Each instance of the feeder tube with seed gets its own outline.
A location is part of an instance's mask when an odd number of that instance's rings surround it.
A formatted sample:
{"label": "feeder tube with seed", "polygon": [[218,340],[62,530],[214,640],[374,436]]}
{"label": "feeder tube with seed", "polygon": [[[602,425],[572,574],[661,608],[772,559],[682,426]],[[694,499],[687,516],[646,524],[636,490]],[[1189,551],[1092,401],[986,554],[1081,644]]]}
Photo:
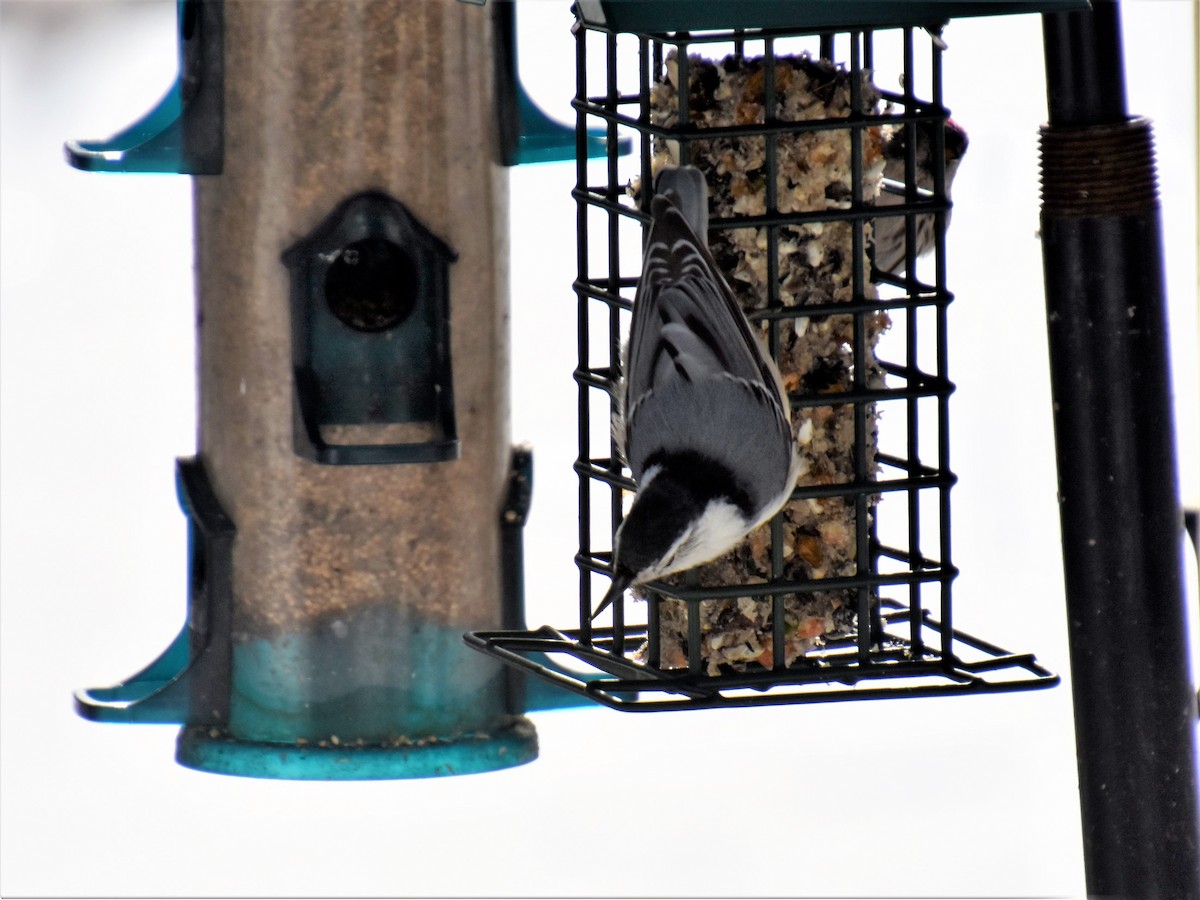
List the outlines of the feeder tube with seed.
{"label": "feeder tube with seed", "polygon": [[226,721],[185,730],[179,748],[182,763],[211,771],[304,778],[381,777],[446,774],[515,765],[537,755],[532,727],[511,708],[504,666],[463,646],[464,630],[502,625],[500,518],[509,465],[504,173],[495,160],[491,10],[460,2],[227,0],[225,6],[226,150],[222,174],[196,179],[195,196],[199,308],[200,462],[236,533],[232,548],[231,687]]}

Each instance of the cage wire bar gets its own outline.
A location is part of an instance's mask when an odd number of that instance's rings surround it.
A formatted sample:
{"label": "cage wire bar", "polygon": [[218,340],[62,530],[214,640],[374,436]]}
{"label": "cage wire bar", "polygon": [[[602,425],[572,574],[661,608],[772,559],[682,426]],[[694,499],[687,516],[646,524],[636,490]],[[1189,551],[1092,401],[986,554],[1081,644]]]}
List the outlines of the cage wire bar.
{"label": "cage wire bar", "polygon": [[[1012,653],[953,628],[950,493],[956,479],[950,468],[947,308],[953,297],[946,285],[945,232],[948,211],[941,57],[944,46],[937,34],[909,27],[843,32],[743,28],[705,32],[622,33],[576,19],[577,126],[577,329],[579,553],[579,628],[471,633],[466,640],[479,649],[616,709],[652,710],[789,703],[1044,688],[1059,681],[1029,653]],[[738,229],[761,229],[767,243],[767,298],[747,318],[765,328],[767,349],[779,359],[781,323],[819,317],[852,316],[852,382],[840,393],[790,389],[791,410],[850,406],[853,417],[853,480],[834,483],[799,483],[790,502],[839,499],[854,508],[854,571],[850,575],[785,577],[782,512],[770,522],[769,576],[761,583],[700,587],[693,571],[681,585],[656,582],[646,587],[644,625],[630,620],[636,601],[614,602],[609,626],[592,623],[596,578],[610,577],[613,537],[635,485],[623,468],[610,427],[620,384],[621,348],[638,279],[649,208],[654,150],[673,141],[686,161],[694,144],[720,138],[763,140],[766,213],[710,217],[710,236]],[[845,222],[852,228],[852,298],[785,304],[780,292],[779,247],[784,227]],[[790,134],[849,131],[852,187],[847,202],[817,209],[780,212],[777,194],[779,141]],[[756,121],[702,128],[691,120],[690,53],[727,49],[738,60],[760,49],[764,114]],[[744,670],[704,670],[700,603],[730,598],[771,605],[770,664],[749,663]],[[849,76],[851,113],[844,118],[782,119],[776,116],[776,56],[797,51],[831,60],[841,48],[840,72]],[[788,664],[785,658],[785,599],[836,590],[853,598],[852,617],[818,646]],[[864,195],[864,134],[885,126],[904,130],[904,181],[883,180],[882,188],[900,201],[883,207]],[[868,222],[887,216],[905,217],[905,266],[901,274],[880,271],[868,261]],[[863,77],[876,67],[877,40],[897,42],[903,71],[899,92],[874,86],[883,108],[863,109]],[[662,655],[663,606],[669,597],[686,602],[686,667],[671,665]],[[904,337],[900,360],[876,362],[882,377],[871,378],[867,318],[883,314]],[[676,66],[678,118],[672,126],[653,121],[651,95],[671,59]],[[903,447],[883,450],[872,431],[874,409],[887,404],[889,430],[902,410]],[[932,186],[918,186],[918,127],[934,122]],[[917,263],[918,229],[921,216],[933,217],[932,258]],[[928,86],[918,86],[917,37],[929,39]],[[589,164],[586,141],[601,127],[606,138],[607,157]],[[621,165],[618,142],[632,131],[637,157]],[[895,516],[904,540],[881,537],[880,519]],[[595,85],[590,54],[603,53],[603,85]],[[636,90],[624,88],[618,73],[637,72]]]}

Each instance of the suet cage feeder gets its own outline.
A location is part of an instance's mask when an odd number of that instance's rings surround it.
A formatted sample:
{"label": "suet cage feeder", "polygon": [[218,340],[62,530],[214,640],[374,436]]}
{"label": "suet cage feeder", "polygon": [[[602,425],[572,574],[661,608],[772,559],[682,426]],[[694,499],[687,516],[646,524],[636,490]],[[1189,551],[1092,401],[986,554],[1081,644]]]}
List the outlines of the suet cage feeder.
{"label": "suet cage feeder", "polygon": [[[941,27],[952,15],[1028,11],[1034,4],[581,3],[576,4],[576,138],[604,130],[610,151],[602,161],[577,154],[577,279],[579,546],[579,627],[472,634],[475,646],[595,700],[625,710],[679,709],[1017,690],[1053,686],[1059,679],[1028,653],[1013,653],[958,630],[954,625],[949,400],[954,388],[949,369],[945,230],[949,211]],[[801,441],[839,443],[824,456],[806,447],[806,467],[787,507],[742,550],[741,582],[697,575],[647,585],[644,602],[615,603],[610,622],[591,622],[590,612],[611,577],[613,535],[634,490],[610,433],[621,373],[621,351],[638,278],[653,170],[666,162],[696,165],[706,172],[710,190],[709,242],[715,257],[782,370]],[[873,231],[885,219],[903,223],[904,265],[885,272],[874,265]],[[884,134],[905,148],[886,178],[879,177]],[[928,257],[917,259],[918,225],[932,218],[933,241]],[[827,154],[826,173],[806,171],[802,144]],[[813,87],[800,106],[789,102],[788,91],[804,78]],[[901,66],[892,88],[876,65],[884,56]],[[918,177],[920,141],[932,142],[930,171]],[[820,546],[831,532],[843,545],[841,556]],[[742,640],[735,653],[715,652],[714,644]],[[617,149],[623,139],[636,149],[626,158]]]}

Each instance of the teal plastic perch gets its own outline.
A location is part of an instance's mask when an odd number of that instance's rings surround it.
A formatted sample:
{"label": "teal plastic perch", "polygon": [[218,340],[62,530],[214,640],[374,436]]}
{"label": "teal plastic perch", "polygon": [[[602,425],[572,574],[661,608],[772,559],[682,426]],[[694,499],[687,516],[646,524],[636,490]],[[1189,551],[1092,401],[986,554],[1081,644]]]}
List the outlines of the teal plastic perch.
{"label": "teal plastic perch", "polygon": [[186,671],[191,661],[189,628],[185,625],[183,629],[155,661],[139,672],[117,685],[76,690],[75,707],[78,715],[93,721],[110,723],[177,724],[185,719],[188,706]]}
{"label": "teal plastic perch", "polygon": [[229,637],[231,584],[230,556],[235,530],[212,491],[202,467],[196,460],[181,460],[177,463],[176,482],[178,501],[188,520],[189,594],[187,620],[181,632],[154,662],[116,686],[78,690],[75,695],[75,710],[85,718],[98,722],[182,724],[200,717],[214,723],[227,717],[231,662]]}
{"label": "teal plastic perch", "polygon": [[[519,134],[517,142],[505,164],[512,165],[574,160],[576,156],[576,135],[574,129],[554,120],[538,107],[517,81],[517,118],[519,125]],[[607,138],[602,130],[594,129],[589,131],[586,140],[588,158],[606,158]],[[632,139],[625,137],[618,139],[618,154],[625,155],[632,151]]]}
{"label": "teal plastic perch", "polygon": [[63,147],[68,164],[86,171],[116,173],[168,173],[202,175],[220,174],[223,160],[223,79],[222,3],[203,0],[177,0],[179,69],[176,80],[154,109],[137,122],[105,140],[70,140]]}
{"label": "teal plastic perch", "polygon": [[[516,35],[515,3],[510,0],[494,0],[493,12],[496,35],[496,87],[503,163],[508,166],[544,162],[568,161],[576,159],[578,146],[575,128],[554,120],[531,99],[519,77],[518,46]],[[608,154],[608,137],[603,129],[589,130],[584,140],[588,158],[605,158]],[[630,137],[617,138],[616,152],[624,156],[631,152],[633,145]]]}

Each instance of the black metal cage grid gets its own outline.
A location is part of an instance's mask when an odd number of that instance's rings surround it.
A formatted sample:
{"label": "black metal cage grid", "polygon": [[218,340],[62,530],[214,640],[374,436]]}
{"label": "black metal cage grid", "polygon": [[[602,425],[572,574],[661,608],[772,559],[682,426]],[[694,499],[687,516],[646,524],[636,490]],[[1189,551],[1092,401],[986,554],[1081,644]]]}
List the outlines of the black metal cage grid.
{"label": "black metal cage grid", "polygon": [[[945,122],[940,36],[913,28],[814,34],[755,29],[689,33],[643,34],[620,33],[576,22],[577,200],[578,406],[579,628],[471,633],[469,644],[615,709],[644,710],[738,706],[1051,687],[1059,680],[1030,654],[1011,653],[953,628],[950,491],[956,479],[950,468],[946,313],[953,296],[946,287],[945,230],[948,209],[944,129],[933,128],[932,188],[917,186],[917,124]],[[627,600],[613,604],[610,625],[593,624],[589,613],[606,586],[612,563],[612,539],[635,485],[624,469],[609,429],[620,383],[621,351],[639,275],[650,193],[630,186],[650,183],[655,142],[674,141],[686,160],[690,144],[718,137],[755,137],[765,142],[766,214],[712,218],[709,235],[724,229],[761,228],[767,239],[768,293],[765,306],[747,313],[752,322],[765,323],[768,349],[778,355],[780,322],[803,317],[853,316],[853,384],[839,394],[789,391],[792,410],[835,404],[853,407],[853,480],[844,483],[798,485],[791,500],[841,498],[855,510],[854,575],[796,580],[783,577],[781,513],[770,523],[771,573],[764,583],[708,587],[650,584],[644,603]],[[649,96],[669,57],[676,61],[678,85],[688,85],[689,53],[763,57],[765,114],[754,123],[698,128],[689,115],[690,90],[678,89],[678,122],[668,127],[652,122]],[[853,236],[852,296],[848,302],[784,304],[779,292],[780,229],[805,223],[850,222]],[[850,130],[852,185],[850,200],[836,208],[780,213],[776,195],[777,141],[789,132]],[[700,656],[702,601],[746,597],[771,606],[770,666],[753,662],[743,671],[706,672]],[[798,52],[840,63],[849,76],[852,111],[848,117],[781,121],[774,117],[776,55]],[[785,597],[840,590],[854,599],[850,626],[789,664],[784,660]],[[903,182],[885,179],[881,188],[903,199],[883,209],[863,195],[863,130],[883,126],[903,129],[906,136]],[[906,265],[901,276],[876,270],[867,260],[869,219],[905,216]],[[687,602],[686,668],[665,664],[660,644],[662,603],[666,596]],[[902,68],[899,91],[877,89],[884,111],[861,112],[862,74],[874,70],[882,42]],[[885,349],[899,359],[878,358],[883,384],[867,377],[867,317],[880,313],[892,319]],[[917,216],[933,216],[933,248],[927,259],[917,261]],[[589,162],[586,141],[600,130],[607,137],[607,157]],[[874,452],[867,437],[873,409],[885,414]],[[915,41],[928,37],[929,63],[919,66]],[[632,138],[635,153],[622,159],[618,148]]]}

